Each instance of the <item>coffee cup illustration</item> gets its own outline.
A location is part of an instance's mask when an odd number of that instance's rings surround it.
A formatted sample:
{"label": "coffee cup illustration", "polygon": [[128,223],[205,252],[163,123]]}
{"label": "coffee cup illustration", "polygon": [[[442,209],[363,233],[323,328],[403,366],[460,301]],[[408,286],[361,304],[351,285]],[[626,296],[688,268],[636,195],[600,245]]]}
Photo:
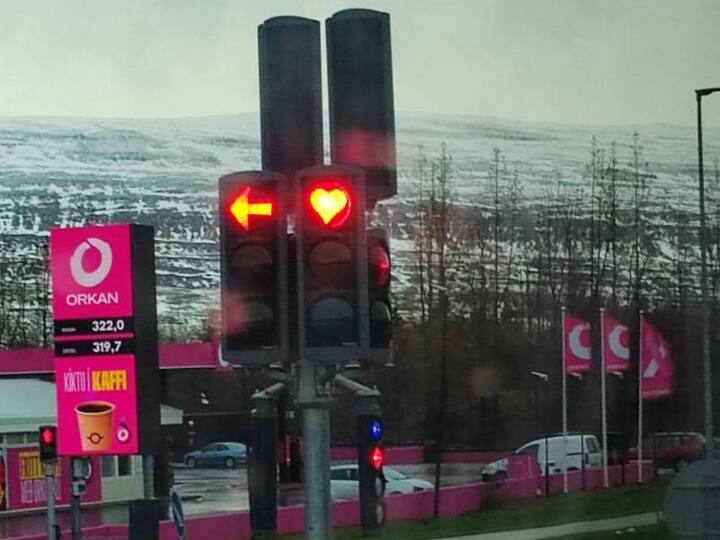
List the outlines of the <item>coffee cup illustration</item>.
{"label": "coffee cup illustration", "polygon": [[106,451],[111,449],[112,445],[113,433],[112,428],[115,405],[111,403],[103,401],[89,401],[78,404],[75,408],[83,451]]}

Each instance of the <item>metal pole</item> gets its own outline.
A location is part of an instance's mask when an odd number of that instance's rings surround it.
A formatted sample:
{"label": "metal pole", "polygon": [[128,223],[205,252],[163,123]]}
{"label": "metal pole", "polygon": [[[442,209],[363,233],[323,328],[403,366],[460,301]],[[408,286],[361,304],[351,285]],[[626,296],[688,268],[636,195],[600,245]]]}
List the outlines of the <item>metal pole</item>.
{"label": "metal pole", "polygon": [[586,465],[585,460],[586,462],[585,443],[585,436],[583,432],[580,439],[581,441],[581,472],[582,490],[586,490],[586,478],[585,474],[586,470]]}
{"label": "metal pole", "polygon": [[80,497],[76,495],[72,495],[71,502],[71,536],[72,540],[82,540],[81,512],[80,511]]}
{"label": "metal pole", "polygon": [[330,402],[329,395],[325,395],[325,383],[322,379],[325,374],[320,372],[316,363],[301,358],[299,371],[298,404],[303,410],[303,432],[305,448],[304,456],[306,513],[305,528],[307,540],[331,540],[332,536],[330,488],[330,453],[329,414]]}
{"label": "metal pole", "polygon": [[306,537],[310,540],[331,540],[332,532],[330,516],[330,486],[329,471],[330,467],[329,436],[329,403],[314,403],[305,405],[303,409],[303,427],[305,446],[305,487],[306,509]]}
{"label": "metal pole", "polygon": [[143,481],[143,497],[146,499],[150,499],[154,498],[154,460],[152,455],[142,455]]}
{"label": "metal pole", "polygon": [[563,448],[564,455],[563,464],[563,492],[568,494],[567,449],[567,391],[566,368],[565,341],[565,318],[566,310],[564,306],[561,309],[562,325],[562,375],[562,418]]}
{"label": "metal pole", "polygon": [[48,540],[55,540],[56,521],[55,502],[55,471],[56,463],[46,463],[44,464],[47,487],[47,508],[48,530]]}
{"label": "metal pole", "polygon": [[643,451],[642,447],[643,425],[643,407],[642,384],[643,377],[642,364],[642,358],[643,348],[642,344],[643,340],[642,329],[643,327],[644,313],[641,309],[639,312],[639,330],[638,334],[639,338],[638,353],[638,423],[637,456],[638,462],[637,466],[638,474],[638,483],[642,483],[643,479],[642,470]]}
{"label": "metal pole", "polygon": [[82,458],[72,457],[71,462],[72,490],[70,503],[71,505],[71,536],[72,540],[81,540],[82,536],[81,512],[80,503],[80,498],[79,494],[76,494],[75,483],[81,479],[83,467]]}
{"label": "metal pole", "polygon": [[697,112],[698,159],[699,202],[700,210],[700,241],[701,263],[701,300],[702,304],[701,315],[702,350],[704,394],[704,410],[705,454],[706,459],[712,459],[714,442],[713,435],[712,386],[709,328],[708,288],[707,279],[707,240],[705,202],[704,167],[703,160],[702,123],[701,103],[702,93],[696,90]]}
{"label": "metal pole", "polygon": [[546,379],[544,389],[544,409],[545,409],[543,425],[545,449],[545,492],[546,498],[549,494],[550,489],[549,480],[549,474],[548,451],[549,442],[548,439],[547,410],[549,406],[548,394],[549,380]]}
{"label": "metal pole", "polygon": [[605,352],[604,319],[605,309],[600,307],[601,351],[601,411],[602,433],[602,444],[603,452],[602,456],[603,472],[603,480],[605,489],[609,487],[608,468],[607,426],[607,406],[606,391]]}
{"label": "metal pole", "polygon": [[548,497],[550,488],[549,485],[549,469],[548,452],[548,448],[549,444],[547,430],[544,437],[545,455],[544,465],[545,475],[545,496]]}

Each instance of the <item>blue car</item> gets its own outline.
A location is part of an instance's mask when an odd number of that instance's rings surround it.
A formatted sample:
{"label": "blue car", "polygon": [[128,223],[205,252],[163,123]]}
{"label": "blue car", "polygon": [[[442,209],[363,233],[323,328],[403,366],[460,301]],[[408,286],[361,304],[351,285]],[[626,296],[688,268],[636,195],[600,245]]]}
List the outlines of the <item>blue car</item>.
{"label": "blue car", "polygon": [[212,443],[198,450],[189,453],[184,456],[184,463],[190,468],[194,468],[198,466],[223,466],[227,468],[234,468],[237,464],[246,462],[247,458],[247,445],[235,442],[219,442]]}

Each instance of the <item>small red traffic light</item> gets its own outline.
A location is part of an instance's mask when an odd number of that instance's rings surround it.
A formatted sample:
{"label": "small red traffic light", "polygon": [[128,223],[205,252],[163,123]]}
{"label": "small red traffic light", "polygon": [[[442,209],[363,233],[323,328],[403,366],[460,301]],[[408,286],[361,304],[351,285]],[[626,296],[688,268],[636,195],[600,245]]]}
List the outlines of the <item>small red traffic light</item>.
{"label": "small red traffic light", "polygon": [[47,428],[43,430],[41,434],[42,442],[47,445],[50,445],[54,443],[55,435],[54,431],[51,429]]}
{"label": "small red traffic light", "polygon": [[51,463],[55,461],[57,457],[57,438],[56,427],[52,426],[39,426],[39,450],[40,458],[43,463]]}
{"label": "small red traffic light", "polygon": [[247,231],[250,231],[250,216],[272,216],[274,213],[274,206],[271,200],[251,201],[251,186],[246,186],[231,204],[229,208],[230,212],[234,217],[238,224]]}
{"label": "small red traffic light", "polygon": [[336,180],[329,180],[316,181],[307,192],[307,202],[309,207],[316,215],[324,226],[331,228],[339,228],[345,224],[350,216],[352,208],[352,198],[347,186],[343,183]]}
{"label": "small red traffic light", "polygon": [[371,450],[369,458],[370,463],[375,470],[379,470],[383,467],[384,461],[384,452],[380,446],[376,446]]}

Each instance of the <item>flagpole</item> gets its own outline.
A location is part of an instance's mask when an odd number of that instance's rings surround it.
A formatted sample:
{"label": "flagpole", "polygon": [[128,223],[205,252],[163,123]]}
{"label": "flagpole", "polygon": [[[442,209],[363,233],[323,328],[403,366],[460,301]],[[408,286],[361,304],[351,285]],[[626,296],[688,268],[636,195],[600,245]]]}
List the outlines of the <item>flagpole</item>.
{"label": "flagpole", "polygon": [[563,305],[561,309],[562,327],[562,348],[561,346],[562,354],[562,420],[563,442],[564,459],[563,474],[563,492],[568,494],[568,481],[567,458],[567,396],[566,363],[565,345],[566,333],[565,323],[566,315],[566,309]]}
{"label": "flagpole", "polygon": [[642,365],[643,343],[643,329],[644,313],[641,309],[639,312],[639,326],[638,365],[638,441],[637,446],[638,450],[637,454],[638,462],[638,484],[643,482],[642,468],[643,450],[642,452],[643,420],[643,405],[642,384],[643,376]]}
{"label": "flagpole", "polygon": [[605,346],[604,321],[605,309],[600,307],[600,324],[601,346],[601,411],[602,433],[602,442],[603,452],[602,456],[603,464],[603,479],[605,488],[609,488],[608,469],[607,432],[607,413],[606,390]]}

